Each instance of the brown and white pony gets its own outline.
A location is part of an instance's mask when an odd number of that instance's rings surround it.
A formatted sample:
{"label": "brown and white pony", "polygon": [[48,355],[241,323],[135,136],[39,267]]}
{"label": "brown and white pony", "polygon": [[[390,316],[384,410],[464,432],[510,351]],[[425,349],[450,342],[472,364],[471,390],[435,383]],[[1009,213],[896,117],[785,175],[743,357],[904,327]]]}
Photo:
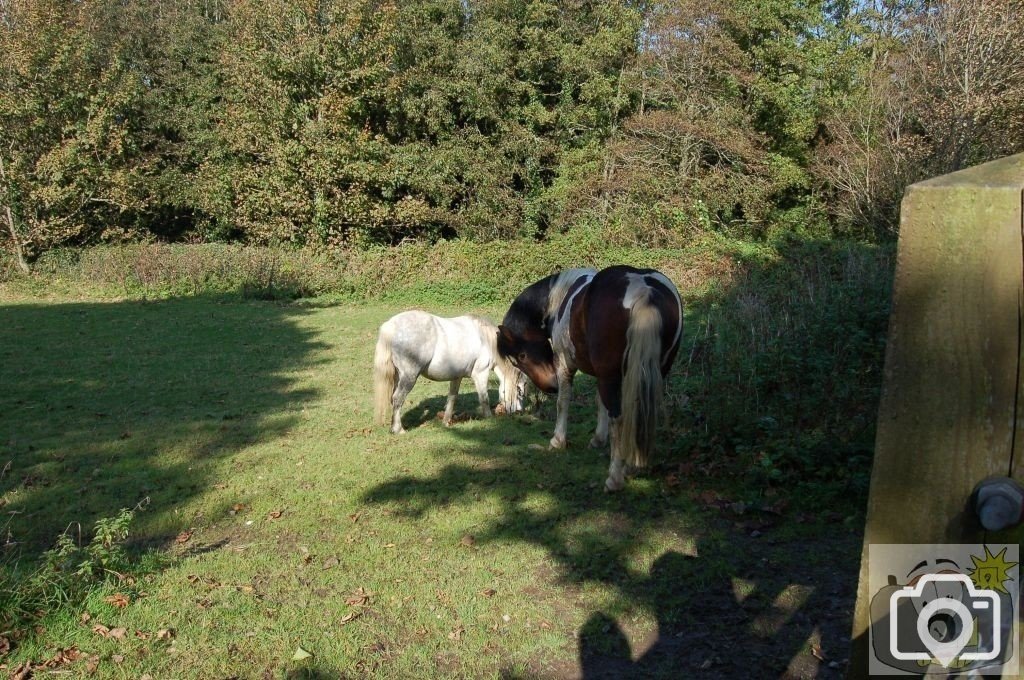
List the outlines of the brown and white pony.
{"label": "brown and white pony", "polygon": [[683,307],[677,289],[666,276],[655,270],[618,265],[601,270],[577,269],[556,273],[528,287],[515,299],[499,327],[498,352],[527,374],[539,389],[558,394],[556,425],[550,446],[564,449],[573,377],[578,369],[598,379],[598,420],[591,446],[597,448],[605,445],[611,432],[610,468],[605,488],[611,492],[623,488],[625,466],[646,467],[653,449],[664,380],[675,359],[681,340]]}

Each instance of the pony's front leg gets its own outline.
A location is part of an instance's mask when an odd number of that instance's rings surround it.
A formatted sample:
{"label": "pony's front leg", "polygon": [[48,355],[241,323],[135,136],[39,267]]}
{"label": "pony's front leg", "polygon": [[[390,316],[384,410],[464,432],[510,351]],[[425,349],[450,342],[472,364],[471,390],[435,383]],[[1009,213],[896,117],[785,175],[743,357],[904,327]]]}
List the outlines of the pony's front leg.
{"label": "pony's front leg", "polygon": [[572,398],[572,386],[574,371],[564,367],[560,364],[557,371],[558,384],[557,408],[554,435],[550,442],[551,449],[565,449],[567,444],[567,431],[568,411]]}
{"label": "pony's front leg", "polygon": [[448,396],[442,422],[446,426],[450,426],[454,415],[454,408],[460,387],[462,378],[460,377],[450,381]]}
{"label": "pony's front leg", "polygon": [[610,464],[608,476],[605,483],[606,491],[613,492],[621,490],[625,484],[625,464],[620,455],[621,415],[611,422],[610,433],[611,431]]}
{"label": "pony's front leg", "polygon": [[597,424],[595,433],[590,442],[590,446],[595,449],[604,447],[608,443],[609,429],[609,413],[603,402],[599,392],[596,397],[597,407]]}
{"label": "pony's front leg", "polygon": [[481,413],[482,417],[487,418],[491,417],[492,413],[489,403],[488,386],[488,382],[490,370],[486,370],[476,373],[472,376],[479,400]]}

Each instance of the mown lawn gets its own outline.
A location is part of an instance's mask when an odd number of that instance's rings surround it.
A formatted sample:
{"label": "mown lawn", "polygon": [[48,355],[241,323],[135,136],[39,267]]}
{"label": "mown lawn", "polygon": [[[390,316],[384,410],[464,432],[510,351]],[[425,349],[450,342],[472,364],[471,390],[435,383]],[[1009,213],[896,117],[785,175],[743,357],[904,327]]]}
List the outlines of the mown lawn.
{"label": "mown lawn", "polygon": [[[436,418],[448,386],[421,380],[407,402],[403,437],[371,426],[370,367],[377,328],[397,307],[302,305],[206,298],[145,302],[90,302],[10,296],[0,309],[0,527],[6,564],[30,564],[64,532],[86,541],[95,520],[138,505],[129,543],[143,575],[97,586],[82,605],[52,607],[30,625],[0,632],[14,647],[0,658],[8,673],[26,662],[52,662],[49,670],[111,678],[450,677],[626,677],[640,673],[670,677],[840,677],[846,657],[860,538],[839,513],[788,512],[784,492],[760,508],[732,502],[735,483],[686,462],[671,424],[662,428],[667,461],[617,495],[602,493],[607,454],[585,448],[594,422],[593,383],[581,376],[566,452],[544,450],[552,430],[552,400],[529,415],[480,420],[467,383],[458,406],[470,418],[447,429]],[[501,309],[465,309],[496,318]]]}

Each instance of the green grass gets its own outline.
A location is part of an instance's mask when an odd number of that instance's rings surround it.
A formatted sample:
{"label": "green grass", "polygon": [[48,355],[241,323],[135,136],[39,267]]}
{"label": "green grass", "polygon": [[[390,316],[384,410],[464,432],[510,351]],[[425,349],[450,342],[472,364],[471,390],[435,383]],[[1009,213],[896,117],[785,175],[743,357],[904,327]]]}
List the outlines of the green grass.
{"label": "green grass", "polygon": [[[811,476],[800,430],[818,433],[813,446],[836,443],[847,431],[783,417],[789,386],[745,378],[744,346],[750,328],[771,358],[773,337],[787,350],[800,340],[769,331],[729,312],[756,288],[765,300],[794,297],[756,251],[744,266],[758,274],[706,302],[690,299],[686,344],[670,384],[672,419],[662,427],[661,465],[614,496],[602,492],[608,454],[585,448],[594,424],[593,381],[581,375],[571,414],[568,452],[546,451],[554,417],[551,399],[531,414],[480,421],[468,386],[457,409],[474,417],[447,429],[437,420],[448,386],[421,380],[406,403],[404,437],[371,426],[370,367],[376,328],[401,305],[285,303],[207,296],[149,301],[76,300],[74,290],[8,286],[0,300],[0,531],[0,593],[26,593],[30,575],[61,532],[87,544],[96,521],[137,505],[127,548],[133,564],[122,579],[110,574],[60,603],[60,593],[28,619],[0,613],[0,635],[14,643],[0,667],[42,662],[73,646],[82,656],[57,668],[83,675],[96,655],[100,677],[475,677],[572,677],[593,672],[720,677],[763,669],[766,676],[835,674],[808,653],[818,643],[831,660],[844,660],[858,562],[861,489],[816,478],[802,487],[794,480]],[[822,410],[840,417],[849,402],[870,411],[870,384]],[[476,312],[500,319],[503,306],[431,305],[437,313]],[[788,435],[742,428],[767,416],[781,422]],[[94,625],[126,629],[125,639],[102,637]],[[741,389],[752,383],[762,392],[758,404],[746,402]],[[759,468],[761,446],[776,454],[774,467]],[[119,609],[104,599],[118,592],[131,602]],[[825,399],[814,391],[798,396],[804,405]],[[857,322],[840,316],[836,338]],[[830,309],[849,306],[849,298],[833,295]],[[292,661],[299,646],[314,656]]]}
{"label": "green grass", "polygon": [[[771,668],[780,671],[795,659],[807,662],[806,647],[823,626],[807,616],[833,597],[838,575],[819,549],[846,555],[849,568],[839,586],[849,607],[858,544],[848,536],[822,546],[819,524],[783,520],[776,542],[751,539],[745,516],[702,506],[697,495],[709,486],[696,473],[678,483],[663,472],[635,479],[621,495],[602,494],[607,455],[582,447],[593,425],[593,383],[581,377],[565,453],[542,450],[551,430],[551,400],[536,415],[467,421],[445,429],[436,418],[447,386],[422,380],[410,396],[404,421],[411,432],[398,438],[372,426],[369,377],[376,327],[398,308],[301,305],[200,298],[147,302],[60,302],[17,298],[0,308],[0,458],[6,588],[17,588],[29,565],[68,527],[75,541],[88,539],[93,521],[138,505],[128,548],[136,556],[137,580],[101,582],[83,600],[41,611],[37,620],[8,625],[14,648],[0,663],[44,662],[60,649],[78,648],[80,660],[60,668],[85,674],[89,655],[97,655],[99,677],[336,677],[572,677],[593,660],[626,665],[624,639],[641,670],[670,675],[710,660],[721,670],[727,654],[695,651],[659,652],[693,630],[751,637]],[[795,584],[812,592],[805,602],[792,606],[778,597]],[[106,638],[92,631],[96,624],[127,631],[124,639]],[[458,410],[475,414],[475,396],[465,389]],[[103,600],[118,592],[131,602],[121,609]],[[299,646],[313,654],[305,661],[291,661]]]}

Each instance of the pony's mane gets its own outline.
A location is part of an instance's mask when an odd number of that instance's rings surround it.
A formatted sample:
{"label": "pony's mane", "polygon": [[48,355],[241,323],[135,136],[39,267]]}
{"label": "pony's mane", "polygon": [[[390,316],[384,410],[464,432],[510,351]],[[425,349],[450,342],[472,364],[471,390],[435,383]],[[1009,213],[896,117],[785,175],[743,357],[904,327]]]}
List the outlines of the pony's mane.
{"label": "pony's mane", "polygon": [[509,359],[501,355],[498,349],[498,326],[488,319],[472,314],[464,315],[473,321],[477,326],[481,336],[492,356],[495,363],[506,375],[510,375],[518,371]]}
{"label": "pony's mane", "polygon": [[550,275],[526,288],[513,302],[503,320],[503,324],[515,334],[521,337],[538,334],[549,336],[551,323],[555,316],[559,306],[573,282],[580,276],[588,273],[593,274],[594,270],[581,268],[567,270]]}
{"label": "pony's mane", "polygon": [[574,269],[566,270],[555,275],[548,298],[547,316],[548,324],[556,317],[559,307],[564,299],[573,283],[582,276],[589,274],[595,274],[596,270],[585,268]]}
{"label": "pony's mane", "polygon": [[488,346],[492,345],[496,345],[496,340],[498,329],[496,324],[486,318],[472,314],[463,315],[475,324],[480,332],[481,337],[488,337]]}

